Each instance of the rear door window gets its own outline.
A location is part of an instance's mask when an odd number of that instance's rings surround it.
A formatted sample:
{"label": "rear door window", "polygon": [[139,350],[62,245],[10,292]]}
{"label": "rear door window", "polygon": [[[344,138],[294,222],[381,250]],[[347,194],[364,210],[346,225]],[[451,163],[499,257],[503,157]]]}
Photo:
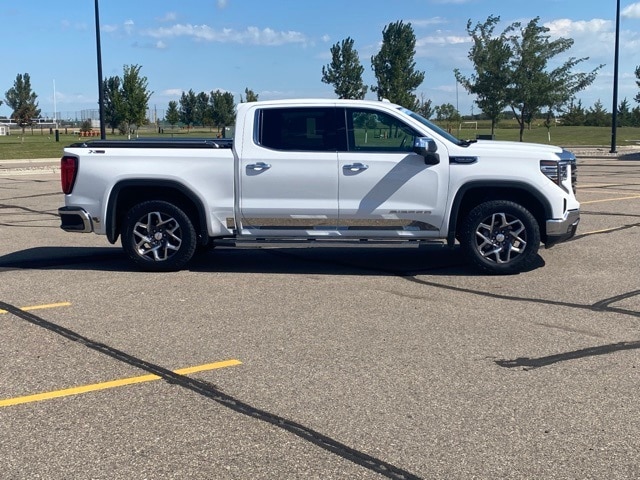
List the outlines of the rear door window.
{"label": "rear door window", "polygon": [[266,148],[285,151],[337,151],[336,138],[336,109],[332,107],[296,107],[294,108],[283,108],[263,109],[258,113],[259,117],[257,137],[257,143]]}

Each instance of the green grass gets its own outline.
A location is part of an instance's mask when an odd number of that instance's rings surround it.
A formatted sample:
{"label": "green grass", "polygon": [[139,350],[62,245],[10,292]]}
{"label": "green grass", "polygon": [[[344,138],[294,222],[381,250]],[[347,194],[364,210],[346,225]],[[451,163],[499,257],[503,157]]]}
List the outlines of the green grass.
{"label": "green grass", "polygon": [[[555,126],[548,130],[543,125],[524,132],[524,142],[550,144],[564,146],[611,146],[612,131],[610,127],[591,127]],[[618,146],[633,145],[640,141],[640,128],[622,127],[616,131]],[[519,130],[515,128],[498,128],[495,133],[496,140],[519,141]],[[452,131],[453,134],[461,138],[474,138],[478,134],[490,134],[490,128],[478,128],[478,130],[467,128]]]}
{"label": "green grass", "polygon": [[[0,160],[14,159],[61,158],[64,147],[79,140],[78,136],[72,134],[72,129],[68,129],[68,133],[64,134],[64,129],[60,130],[59,142],[55,142],[55,135],[50,135],[48,129],[40,130],[35,128],[32,133],[29,129],[23,137],[19,131],[14,131],[8,136],[0,136]],[[551,140],[549,143],[548,132],[544,126],[540,125],[524,132],[524,141],[529,142],[567,146],[607,146],[611,144],[611,127],[575,127],[555,126],[550,129]],[[623,127],[617,130],[617,146],[634,145],[640,140],[640,128]],[[217,133],[207,129],[193,129],[188,133],[184,130],[177,129],[173,131],[165,128],[163,136],[188,137],[215,137]],[[452,128],[452,133],[460,138],[473,139],[479,134],[490,134],[489,127],[479,122],[477,131],[473,128]],[[496,140],[518,141],[519,134],[518,129],[505,122],[496,131]],[[153,129],[145,130],[141,129],[138,135],[146,137],[160,135]],[[122,139],[127,137],[119,135],[111,135],[107,133],[107,139]]]}
{"label": "green grass", "polygon": [[[68,128],[66,135],[64,128],[59,131],[59,142],[56,142],[55,135],[49,133],[49,128],[41,130],[36,128],[32,133],[28,128],[24,136],[19,130],[12,130],[11,135],[5,136],[0,136],[0,160],[19,159],[58,158],[62,156],[64,147],[79,141],[100,139],[97,137],[80,137],[72,132],[77,129]],[[188,134],[185,130],[175,129],[164,129],[164,138],[173,136],[182,138],[187,137],[215,137],[217,133],[207,129],[192,129]],[[155,129],[141,130],[138,134],[143,137],[160,136]],[[119,134],[111,135],[108,129],[106,139],[126,139],[127,137]]]}

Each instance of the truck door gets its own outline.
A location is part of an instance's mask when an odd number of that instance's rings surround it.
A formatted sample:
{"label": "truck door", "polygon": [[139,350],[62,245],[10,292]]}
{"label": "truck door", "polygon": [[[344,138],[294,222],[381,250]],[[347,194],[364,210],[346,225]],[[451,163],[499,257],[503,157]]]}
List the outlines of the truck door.
{"label": "truck door", "polygon": [[280,107],[274,108],[264,108],[258,111],[253,139],[245,139],[239,163],[239,209],[240,233],[261,236],[319,236],[335,234],[338,215],[338,191],[336,129],[336,109],[332,107]]}
{"label": "truck door", "polygon": [[399,118],[385,112],[363,108],[347,108],[346,121],[348,149],[339,152],[339,230],[342,236],[409,237],[426,238],[440,236],[447,193],[449,163],[445,146],[439,147],[440,163],[436,165],[426,164],[424,157],[413,152],[414,138],[421,135]]}

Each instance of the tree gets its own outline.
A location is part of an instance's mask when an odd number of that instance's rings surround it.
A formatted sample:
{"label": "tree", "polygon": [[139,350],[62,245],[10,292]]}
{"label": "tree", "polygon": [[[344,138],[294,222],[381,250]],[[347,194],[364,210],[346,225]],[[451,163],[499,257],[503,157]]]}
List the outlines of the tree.
{"label": "tree", "polygon": [[573,99],[572,99],[563,115],[562,120],[562,124],[566,126],[581,126],[585,124],[586,117],[586,113],[581,101],[579,99],[577,105]]}
{"label": "tree", "polygon": [[332,60],[330,64],[322,67],[322,82],[332,85],[337,96],[342,99],[363,99],[367,93],[368,87],[362,82],[362,75],[365,69],[360,63],[357,51],[353,48],[354,40],[349,37],[333,45],[330,50],[332,55]]}
{"label": "tree", "polygon": [[240,103],[249,102],[257,102],[258,100],[258,94],[257,94],[252,90],[248,88],[245,88],[245,97],[244,101],[241,95],[240,102]]}
{"label": "tree", "polygon": [[491,121],[491,134],[494,134],[496,124],[507,105],[507,89],[511,82],[510,72],[508,67],[512,54],[510,46],[505,32],[496,37],[493,32],[501,17],[490,15],[484,24],[478,23],[472,28],[470,19],[468,20],[466,29],[473,42],[468,57],[473,64],[476,72],[469,77],[463,76],[458,68],[454,70],[456,79],[468,92],[476,97],[475,102],[481,110]]}
{"label": "tree", "polygon": [[634,107],[631,113],[632,113],[632,126],[635,127],[640,127],[640,107]]}
{"label": "tree", "polygon": [[34,119],[40,117],[40,110],[38,106],[36,93],[32,91],[29,73],[18,74],[14,82],[14,86],[5,93],[5,100],[7,104],[13,111],[11,116],[18,125],[22,127],[22,132],[24,136],[26,127],[32,124]]}
{"label": "tree", "polygon": [[186,125],[189,130],[193,126],[195,119],[195,115],[197,101],[195,92],[191,89],[187,92],[183,92],[179,101],[180,107],[179,111],[180,117],[180,121]]}
{"label": "tree", "polygon": [[436,119],[441,122],[444,122],[448,131],[451,131],[452,125],[460,121],[460,115],[456,108],[450,103],[446,103],[435,107]]}
{"label": "tree", "polygon": [[594,126],[603,127],[611,125],[611,114],[608,113],[600,100],[597,100],[592,107],[587,110],[585,121],[585,125],[590,126]]}
{"label": "tree", "polygon": [[421,94],[421,96],[416,109],[416,112],[426,119],[430,119],[434,113],[434,110],[431,99],[425,99],[424,94]]}
{"label": "tree", "polygon": [[121,79],[117,76],[106,78],[103,82],[104,104],[104,109],[105,123],[110,126],[113,134],[116,128],[119,128],[124,121],[125,114],[122,94]]}
{"label": "tree", "polygon": [[172,129],[179,123],[180,117],[178,110],[178,105],[176,101],[170,101],[167,110],[165,114],[165,120],[171,125]]}
{"label": "tree", "polygon": [[371,57],[372,69],[377,80],[377,85],[371,87],[372,91],[377,93],[378,99],[385,98],[392,102],[411,109],[416,109],[418,102],[414,92],[423,81],[425,76],[424,72],[416,71],[416,64],[414,60],[416,39],[411,23],[405,24],[401,21],[387,25],[383,31],[383,41],[380,51],[375,55]]}
{"label": "tree", "polygon": [[631,109],[627,98],[624,98],[622,102],[618,105],[617,119],[618,125],[616,126],[623,127],[627,127],[632,126],[633,121]]}
{"label": "tree", "polygon": [[212,108],[212,114],[213,124],[217,127],[222,130],[222,134],[223,136],[226,127],[233,124],[235,120],[235,106],[233,94],[229,92],[223,92],[217,89],[215,92],[211,91],[210,101]]}
{"label": "tree", "polygon": [[507,99],[520,128],[520,141],[523,141],[524,129],[545,106],[550,111],[556,111],[575,97],[575,95],[593,82],[601,65],[589,73],[572,73],[575,66],[589,58],[577,59],[573,57],[551,71],[546,71],[550,60],[569,49],[574,43],[572,39],[560,38],[553,41],[549,41],[549,28],[537,25],[540,17],[536,17],[523,28],[519,21],[506,28],[505,33],[518,32],[508,37],[511,43],[512,55],[509,67],[511,79],[511,83],[507,90]]}
{"label": "tree", "polygon": [[200,93],[196,95],[196,100],[194,116],[194,123],[203,126],[212,125],[213,123],[212,115],[211,110],[209,103],[210,95],[204,92],[200,92]]}
{"label": "tree", "polygon": [[122,89],[123,115],[123,123],[125,124],[127,132],[130,135],[133,126],[139,126],[145,123],[148,106],[148,102],[153,92],[147,90],[148,81],[146,77],[140,75],[141,66],[137,65],[125,65],[123,71]]}

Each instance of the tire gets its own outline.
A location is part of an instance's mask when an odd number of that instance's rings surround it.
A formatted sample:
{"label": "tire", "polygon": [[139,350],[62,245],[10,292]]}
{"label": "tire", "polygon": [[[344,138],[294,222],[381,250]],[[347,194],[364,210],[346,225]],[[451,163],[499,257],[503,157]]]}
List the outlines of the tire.
{"label": "tire", "polygon": [[460,243],[465,254],[471,263],[485,273],[496,274],[508,274],[517,273],[531,269],[537,260],[537,254],[540,243],[540,231],[538,223],[531,213],[524,207],[514,202],[502,200],[495,200],[483,203],[475,207],[463,221],[460,233]]}
{"label": "tire", "polygon": [[196,247],[197,237],[193,224],[189,218],[180,208],[166,201],[147,201],[134,206],[124,217],[121,241],[122,246],[129,258],[141,269],[145,271],[177,271],[183,268],[193,257]]}

